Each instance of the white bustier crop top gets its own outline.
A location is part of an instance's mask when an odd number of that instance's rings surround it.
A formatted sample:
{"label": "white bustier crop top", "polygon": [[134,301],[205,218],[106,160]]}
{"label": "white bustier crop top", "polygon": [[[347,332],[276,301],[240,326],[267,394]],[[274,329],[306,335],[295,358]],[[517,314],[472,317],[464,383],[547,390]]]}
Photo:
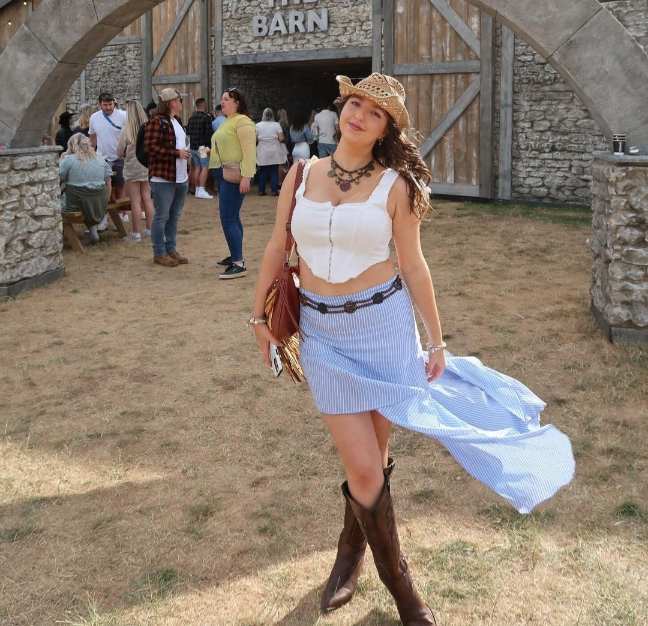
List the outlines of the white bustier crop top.
{"label": "white bustier crop top", "polygon": [[389,192],[399,173],[391,169],[385,170],[369,198],[363,202],[342,203],[335,205],[328,201],[320,202],[311,200],[304,196],[310,165],[310,161],[304,169],[303,180],[296,194],[296,204],[291,223],[291,228],[299,256],[303,259],[315,276],[332,283],[342,283],[356,277],[373,265],[388,259],[390,255],[389,244],[392,238],[392,221],[386,206]]}

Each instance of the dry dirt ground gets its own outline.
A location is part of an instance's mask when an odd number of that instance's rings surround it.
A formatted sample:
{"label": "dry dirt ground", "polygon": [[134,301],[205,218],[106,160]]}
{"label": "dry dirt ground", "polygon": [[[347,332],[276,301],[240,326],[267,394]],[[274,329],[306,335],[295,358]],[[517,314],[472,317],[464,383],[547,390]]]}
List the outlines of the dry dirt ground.
{"label": "dry dirt ground", "polygon": [[[61,281],[0,304],[0,623],[6,626],[44,625],[397,626],[396,610],[378,579],[370,555],[354,602],[329,616],[318,616],[318,597],[331,565],[342,516],[341,467],[305,386],[294,386],[286,376],[276,381],[261,365],[245,320],[250,310],[257,264],[273,219],[272,199],[250,196],[244,206],[249,277],[231,282],[217,281],[215,261],[227,254],[212,202],[191,200],[180,224],[179,249],[191,258],[191,264],[171,270],[152,265],[149,246],[111,240],[80,255],[65,251],[66,275]],[[608,345],[591,320],[588,308],[590,269],[588,214],[581,211],[471,205],[445,202],[424,226],[423,244],[434,277],[446,335],[453,353],[478,355],[485,363],[521,379],[549,403],[544,416],[571,436],[578,462],[575,481],[531,516],[521,517],[463,471],[437,443],[417,435],[397,430],[391,450],[397,461],[393,489],[403,544],[420,589],[445,626],[537,624],[563,626],[648,624],[648,350]]]}

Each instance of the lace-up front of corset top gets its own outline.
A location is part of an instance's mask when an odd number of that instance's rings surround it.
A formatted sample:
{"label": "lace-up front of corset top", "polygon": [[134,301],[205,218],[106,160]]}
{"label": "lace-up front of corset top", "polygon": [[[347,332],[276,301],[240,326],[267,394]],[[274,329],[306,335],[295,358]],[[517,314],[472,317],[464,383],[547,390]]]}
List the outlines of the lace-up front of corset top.
{"label": "lace-up front of corset top", "polygon": [[306,165],[302,182],[296,194],[297,201],[291,224],[292,233],[297,244],[298,252],[315,276],[332,283],[342,283],[356,277],[373,265],[388,259],[390,255],[389,244],[392,237],[392,221],[386,207],[389,192],[398,175],[393,169],[386,169],[370,196],[365,202],[351,202],[334,205],[330,202],[312,201],[304,196],[311,162]]}

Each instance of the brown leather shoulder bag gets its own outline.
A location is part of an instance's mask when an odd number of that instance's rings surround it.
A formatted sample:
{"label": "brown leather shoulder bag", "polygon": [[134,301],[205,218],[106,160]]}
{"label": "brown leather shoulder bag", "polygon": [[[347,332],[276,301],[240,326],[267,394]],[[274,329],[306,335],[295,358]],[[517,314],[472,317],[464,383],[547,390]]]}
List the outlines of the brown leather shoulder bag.
{"label": "brown leather shoulder bag", "polygon": [[278,350],[284,365],[295,382],[301,382],[303,378],[303,371],[299,362],[299,324],[300,306],[299,291],[297,285],[299,271],[298,266],[291,265],[291,259],[295,244],[291,229],[291,222],[296,203],[296,193],[302,181],[305,163],[300,160],[297,169],[290,210],[286,227],[285,258],[281,270],[272,283],[266,295],[265,313],[269,329],[273,335],[280,343]]}

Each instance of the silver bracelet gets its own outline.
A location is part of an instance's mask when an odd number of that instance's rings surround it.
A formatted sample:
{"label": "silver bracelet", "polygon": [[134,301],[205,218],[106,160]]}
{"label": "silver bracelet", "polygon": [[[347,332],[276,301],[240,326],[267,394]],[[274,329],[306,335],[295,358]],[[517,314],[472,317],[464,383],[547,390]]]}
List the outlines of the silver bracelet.
{"label": "silver bracelet", "polygon": [[439,344],[434,344],[428,343],[426,346],[427,351],[431,354],[435,353],[436,352],[444,350],[447,346],[446,342],[444,341],[443,341]]}
{"label": "silver bracelet", "polygon": [[267,324],[267,319],[262,317],[256,318],[258,317],[253,316],[252,315],[246,323],[250,326],[263,325]]}

